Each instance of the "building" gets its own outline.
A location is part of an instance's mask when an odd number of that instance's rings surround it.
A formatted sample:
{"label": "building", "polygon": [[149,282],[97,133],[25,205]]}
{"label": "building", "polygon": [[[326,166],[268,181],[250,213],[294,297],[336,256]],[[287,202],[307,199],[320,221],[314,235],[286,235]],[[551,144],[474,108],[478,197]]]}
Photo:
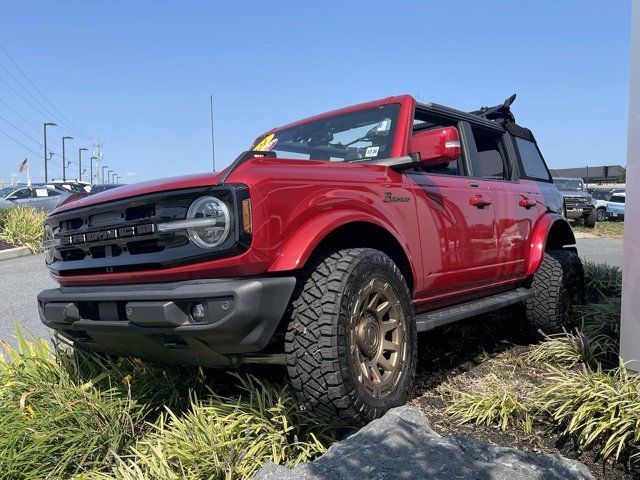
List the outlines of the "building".
{"label": "building", "polygon": [[590,184],[604,184],[625,183],[626,179],[626,168],[620,165],[610,165],[608,166],[582,167],[578,168],[551,169],[551,174],[555,177],[563,177],[582,178],[585,183]]}

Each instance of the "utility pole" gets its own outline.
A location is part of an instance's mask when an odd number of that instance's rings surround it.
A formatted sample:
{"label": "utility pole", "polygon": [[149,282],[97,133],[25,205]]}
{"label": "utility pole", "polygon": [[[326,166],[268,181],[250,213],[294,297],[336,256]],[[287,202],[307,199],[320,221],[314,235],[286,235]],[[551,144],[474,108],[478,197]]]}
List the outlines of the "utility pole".
{"label": "utility pole", "polygon": [[214,125],[213,104],[213,97],[211,93],[210,98],[210,106],[211,128],[211,132],[212,154],[212,165],[214,173],[216,171],[215,164],[215,156],[214,135]]}
{"label": "utility pole", "polygon": [[95,184],[93,176],[93,161],[99,157],[91,156],[90,159],[90,178],[89,180],[91,185]]}
{"label": "utility pole", "polygon": [[98,184],[100,179],[100,164],[102,160],[103,156],[102,150],[103,142],[99,139],[94,139],[92,156],[96,161],[95,174],[95,178],[92,177],[91,182],[94,184]]}
{"label": "utility pole", "polygon": [[50,157],[48,157],[47,144],[47,126],[56,126],[58,125],[52,122],[46,122],[43,124],[44,144],[44,169],[45,183],[48,182],[48,161]]}
{"label": "utility pole", "polygon": [[74,137],[67,136],[63,136],[62,139],[62,149],[63,177],[63,181],[66,181],[66,166],[65,147],[65,140],[72,140],[73,138]]}
{"label": "utility pole", "polygon": [[81,181],[82,179],[82,171],[83,173],[82,166],[82,151],[88,151],[88,149],[86,148],[79,148],[78,152],[79,158],[79,176],[78,180]]}

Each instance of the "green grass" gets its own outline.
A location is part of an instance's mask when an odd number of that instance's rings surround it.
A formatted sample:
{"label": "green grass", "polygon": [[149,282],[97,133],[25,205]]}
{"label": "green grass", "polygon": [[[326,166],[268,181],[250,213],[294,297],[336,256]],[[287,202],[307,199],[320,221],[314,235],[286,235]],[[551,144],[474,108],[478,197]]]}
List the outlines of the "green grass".
{"label": "green grass", "polygon": [[601,347],[596,343],[591,340],[582,332],[577,331],[553,335],[545,335],[545,340],[530,347],[524,355],[525,361],[534,364],[539,364],[544,363],[560,365],[564,365],[570,367],[580,363],[586,366],[595,365],[597,356],[601,351]]}
{"label": "green grass", "polygon": [[47,214],[29,207],[17,207],[6,210],[2,215],[0,229],[0,239],[17,246],[25,246],[34,252],[41,251],[44,229],[44,222]]}
{"label": "green grass", "polygon": [[243,478],[252,473],[268,460],[293,467],[301,461],[311,461],[333,441],[333,430],[308,418],[294,401],[286,387],[263,383],[251,377],[223,375],[225,396],[213,391],[209,385],[210,379],[201,369],[152,366],[136,360],[112,360],[70,351],[63,343],[55,349],[42,340],[29,344],[18,330],[19,348],[14,349],[3,343],[4,354],[0,360],[0,478],[22,479],[41,478]]}
{"label": "green grass", "polygon": [[572,224],[573,231],[590,234],[600,237],[611,238],[622,238],[624,234],[624,222],[611,222],[608,221],[604,222],[598,222],[594,228],[589,228],[582,225],[578,225]]}

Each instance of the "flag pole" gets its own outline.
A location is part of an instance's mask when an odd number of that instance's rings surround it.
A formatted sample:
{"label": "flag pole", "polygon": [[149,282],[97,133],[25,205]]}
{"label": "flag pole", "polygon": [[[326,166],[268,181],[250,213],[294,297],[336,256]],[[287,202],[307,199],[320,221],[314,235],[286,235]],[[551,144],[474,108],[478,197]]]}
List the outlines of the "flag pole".
{"label": "flag pole", "polygon": [[31,187],[30,173],[29,164],[27,160],[26,171],[27,169],[27,183],[28,187]]}

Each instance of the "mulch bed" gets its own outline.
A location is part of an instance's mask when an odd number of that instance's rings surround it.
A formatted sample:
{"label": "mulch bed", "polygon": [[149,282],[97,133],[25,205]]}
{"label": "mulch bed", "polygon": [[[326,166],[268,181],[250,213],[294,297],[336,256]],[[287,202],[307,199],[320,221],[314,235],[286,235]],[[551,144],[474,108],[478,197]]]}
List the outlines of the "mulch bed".
{"label": "mulch bed", "polygon": [[0,240],[0,250],[4,250],[12,248],[15,248],[15,245],[10,244],[2,240]]}
{"label": "mulch bed", "polygon": [[[428,418],[432,429],[443,435],[459,434],[489,444],[515,448],[537,454],[557,454],[583,462],[597,479],[630,480],[640,479],[640,470],[629,471],[629,467],[621,462],[617,464],[603,463],[594,450],[581,451],[572,441],[562,437],[550,424],[547,428],[536,424],[530,434],[511,426],[504,431],[499,428],[469,423],[460,425],[443,411],[450,396],[437,386],[454,381],[458,388],[464,389],[465,382],[472,383],[488,375],[496,365],[509,365],[514,355],[513,349],[520,350],[537,340],[517,327],[519,312],[514,310],[502,315],[492,315],[475,318],[456,326],[444,327],[419,336],[419,357],[416,374],[416,385],[410,403],[422,410]],[[529,381],[536,377],[534,370],[516,368],[516,373]]]}

